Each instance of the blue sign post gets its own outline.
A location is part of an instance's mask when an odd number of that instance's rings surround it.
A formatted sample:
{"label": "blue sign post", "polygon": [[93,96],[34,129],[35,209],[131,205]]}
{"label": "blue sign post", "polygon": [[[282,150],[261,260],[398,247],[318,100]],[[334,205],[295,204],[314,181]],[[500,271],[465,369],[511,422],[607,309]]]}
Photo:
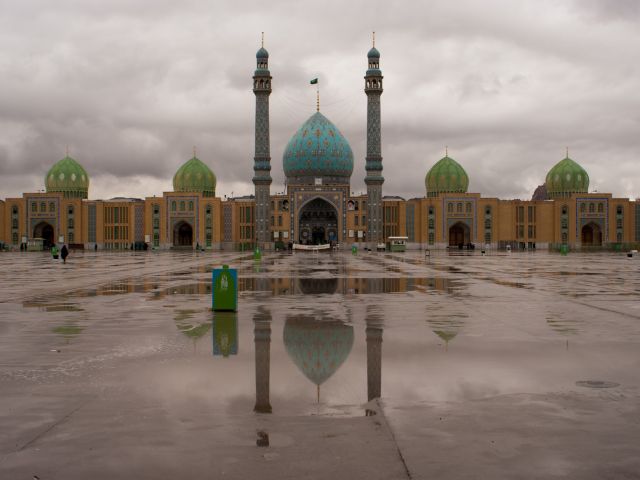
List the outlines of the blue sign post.
{"label": "blue sign post", "polygon": [[212,272],[212,309],[215,311],[237,311],[238,295],[237,269],[229,269],[228,265],[223,265],[222,269],[214,269]]}

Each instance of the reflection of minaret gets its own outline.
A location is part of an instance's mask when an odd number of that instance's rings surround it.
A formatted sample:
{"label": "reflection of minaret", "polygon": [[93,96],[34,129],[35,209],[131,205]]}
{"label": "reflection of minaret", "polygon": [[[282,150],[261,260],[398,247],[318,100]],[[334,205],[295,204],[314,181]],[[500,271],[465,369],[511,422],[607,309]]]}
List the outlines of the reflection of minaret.
{"label": "reflection of minaret", "polygon": [[272,408],[270,402],[270,354],[271,332],[271,315],[269,311],[263,307],[260,306],[254,317],[255,366],[256,382],[256,401],[254,411],[260,413],[272,413]]}
{"label": "reflection of minaret", "polygon": [[374,311],[377,307],[367,306],[366,331],[367,353],[367,397],[368,401],[381,397],[381,378],[382,348],[383,326],[379,312]]}
{"label": "reflection of minaret", "polygon": [[269,122],[269,96],[271,92],[271,77],[268,67],[268,61],[269,55],[263,44],[256,54],[257,66],[253,78],[253,91],[256,97],[254,173],[253,182],[255,186],[255,228],[257,240],[261,246],[270,241],[270,225],[268,221],[270,216],[270,187],[272,180],[270,173],[271,168]]}
{"label": "reflection of minaret", "polygon": [[368,67],[365,78],[365,92],[367,96],[367,122],[366,171],[365,183],[367,187],[368,200],[367,205],[367,238],[369,242],[380,242],[384,240],[383,230],[382,185],[384,181],[382,174],[381,129],[381,107],[380,98],[383,91],[382,84],[383,77],[379,67],[380,53],[375,47],[375,32],[374,35],[373,46],[368,53]]}

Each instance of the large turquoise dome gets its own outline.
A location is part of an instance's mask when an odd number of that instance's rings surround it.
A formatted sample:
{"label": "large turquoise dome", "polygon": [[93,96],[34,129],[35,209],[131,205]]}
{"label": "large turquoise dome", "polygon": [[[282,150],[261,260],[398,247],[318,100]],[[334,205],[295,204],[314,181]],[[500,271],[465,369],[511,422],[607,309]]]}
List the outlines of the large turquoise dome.
{"label": "large turquoise dome", "polygon": [[453,159],[447,155],[437,162],[428,172],[425,179],[425,184],[428,197],[435,197],[442,193],[466,193],[468,188],[469,179],[463,167]]}
{"label": "large turquoise dome", "polygon": [[194,192],[201,193],[206,197],[211,197],[215,196],[216,178],[214,174],[208,166],[204,164],[201,160],[194,156],[180,167],[174,176],[173,181],[174,192]]}
{"label": "large turquoise dome", "polygon": [[58,192],[63,193],[65,198],[88,198],[89,178],[84,168],[74,159],[67,155],[66,157],[56,163],[48,172],[45,178],[45,187],[47,192]]}
{"label": "large turquoise dome", "polygon": [[546,187],[549,198],[554,198],[567,197],[574,193],[588,193],[589,177],[586,171],[576,162],[567,156],[555,165],[548,173],[546,177]]}
{"label": "large turquoise dome", "polygon": [[283,156],[284,173],[288,179],[295,178],[310,180],[319,177],[328,177],[327,182],[336,181],[341,182],[348,181],[353,171],[354,164],[352,151],[348,142],[334,124],[318,111],[308,119],[292,137],[286,147]]}

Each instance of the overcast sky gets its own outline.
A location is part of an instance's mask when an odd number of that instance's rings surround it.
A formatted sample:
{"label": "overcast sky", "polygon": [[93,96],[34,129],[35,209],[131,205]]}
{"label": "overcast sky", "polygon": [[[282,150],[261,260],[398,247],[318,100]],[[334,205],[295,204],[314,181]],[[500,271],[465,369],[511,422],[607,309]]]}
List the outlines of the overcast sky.
{"label": "overcast sky", "polygon": [[617,196],[640,198],[640,2],[635,0],[525,1],[499,0],[421,1],[292,1],[55,0],[0,0],[0,199],[43,189],[46,171],[69,150],[91,175],[90,198],[121,196],[144,197],[172,190],[172,175],[192,154],[193,146],[218,177],[217,196],[253,193],[254,104],[251,79],[262,30],[269,55],[274,90],[270,98],[273,192],[283,191],[282,152],[289,138],[315,109],[315,91],[308,80],[320,77],[322,112],[337,125],[353,147],[355,163],[351,184],[354,192],[364,191],[366,104],[363,79],[372,30],[376,30],[376,47],[380,50],[384,84],[382,115],[384,194],[408,197],[425,196],[424,176],[446,149],[470,174],[470,191],[503,198],[528,198],[569,146],[569,154],[590,173],[590,191],[610,192]]}

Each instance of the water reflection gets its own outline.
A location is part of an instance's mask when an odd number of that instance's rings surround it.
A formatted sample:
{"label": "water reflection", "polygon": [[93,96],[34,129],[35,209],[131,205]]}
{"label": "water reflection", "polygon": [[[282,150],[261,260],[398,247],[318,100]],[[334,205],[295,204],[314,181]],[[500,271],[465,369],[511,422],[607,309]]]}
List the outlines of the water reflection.
{"label": "water reflection", "polygon": [[194,315],[200,311],[187,309],[177,309],[174,313],[174,320],[179,331],[187,337],[193,340],[193,348],[195,353],[198,339],[199,339],[208,333],[211,328],[211,321],[201,322],[193,321]]}
{"label": "water reflection", "polygon": [[283,338],[285,348],[290,358],[307,379],[317,386],[317,397],[318,403],[320,398],[320,386],[332,376],[345,361],[352,349],[354,338],[353,327],[342,322],[321,316],[303,315],[289,316],[285,323]]}
{"label": "water reflection", "polygon": [[213,355],[227,357],[238,354],[238,316],[237,312],[213,312],[213,327],[212,331]]}
{"label": "water reflection", "polygon": [[464,321],[467,317],[467,315],[463,313],[438,314],[430,313],[427,322],[433,331],[445,344],[445,350],[448,350],[448,345],[459,333],[464,326]]}
{"label": "water reflection", "polygon": [[[366,327],[367,359],[367,400],[370,401],[381,396],[381,375],[382,353],[383,321],[383,317],[378,307],[369,305],[367,306]],[[366,412],[369,415],[373,412]]]}
{"label": "water reflection", "polygon": [[254,411],[260,413],[272,413],[272,408],[270,402],[270,354],[271,332],[271,323],[272,319],[270,311],[261,305],[254,315],[254,329],[255,363],[256,399]]}
{"label": "water reflection", "polygon": [[81,333],[85,328],[74,324],[68,324],[60,326],[52,328],[52,332],[61,335],[65,339],[65,343],[69,344],[72,339]]}

